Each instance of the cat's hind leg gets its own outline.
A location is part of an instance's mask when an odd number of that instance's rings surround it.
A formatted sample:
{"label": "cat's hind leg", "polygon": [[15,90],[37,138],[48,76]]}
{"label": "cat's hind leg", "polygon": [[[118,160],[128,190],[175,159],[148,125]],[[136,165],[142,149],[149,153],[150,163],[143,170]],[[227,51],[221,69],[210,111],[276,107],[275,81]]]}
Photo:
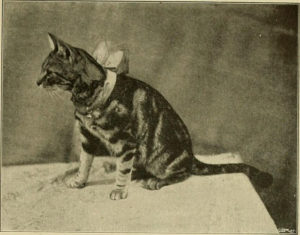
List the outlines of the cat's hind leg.
{"label": "cat's hind leg", "polygon": [[148,179],[145,179],[142,184],[143,188],[150,190],[158,190],[165,186],[181,182],[188,178],[190,175],[190,173],[186,172],[177,172],[179,173],[174,173],[174,174],[164,179],[161,179],[156,177],[152,177]]}
{"label": "cat's hind leg", "polygon": [[143,187],[150,190],[157,190],[165,186],[177,183],[183,181],[188,178],[191,174],[190,169],[192,165],[192,157],[187,151],[183,151],[180,155],[172,155],[167,153],[160,156],[156,158],[149,164],[148,169],[155,177],[150,178],[143,183]]}
{"label": "cat's hind leg", "polygon": [[143,181],[150,178],[153,178],[153,175],[147,172],[146,171],[145,169],[135,168],[137,169],[133,169],[131,177],[131,180],[135,181],[134,180],[140,181],[138,180],[143,180]]}

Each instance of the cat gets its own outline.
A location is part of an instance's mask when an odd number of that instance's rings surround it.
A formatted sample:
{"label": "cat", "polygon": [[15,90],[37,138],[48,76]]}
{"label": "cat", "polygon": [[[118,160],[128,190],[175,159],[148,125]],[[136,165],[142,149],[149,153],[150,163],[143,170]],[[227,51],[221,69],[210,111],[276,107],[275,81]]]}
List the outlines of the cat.
{"label": "cat", "polygon": [[77,188],[84,187],[88,179],[89,172],[94,158],[102,145],[112,156],[116,157],[116,182],[110,196],[111,200],[127,199],[129,182],[134,179],[142,178],[144,187],[151,190],[157,190],[165,186],[180,182],[192,175],[204,175],[228,173],[245,173],[253,182],[262,187],[271,186],[273,178],[269,173],[263,172],[249,165],[243,163],[231,164],[206,164],[196,159],[193,153],[191,139],[187,127],[165,98],[156,90],[146,83],[123,74],[117,75],[99,64],[95,59],[84,50],[74,47],[49,33],[51,52],[42,64],[42,76],[37,82],[38,86],[42,85],[46,89],[56,88],[71,92],[72,96],[71,100],[75,108],[75,118],[80,129],[81,137],[81,143],[80,164],[78,172],[67,183],[68,187]]}

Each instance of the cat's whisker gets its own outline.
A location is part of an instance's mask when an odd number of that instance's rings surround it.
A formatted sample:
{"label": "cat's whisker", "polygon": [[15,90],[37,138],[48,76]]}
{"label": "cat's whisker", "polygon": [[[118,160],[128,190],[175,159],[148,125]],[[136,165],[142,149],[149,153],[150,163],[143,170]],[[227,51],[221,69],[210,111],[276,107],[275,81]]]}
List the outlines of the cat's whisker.
{"label": "cat's whisker", "polygon": [[53,95],[52,91],[48,91],[49,96],[50,94],[51,99],[55,100],[53,99],[55,99]]}
{"label": "cat's whisker", "polygon": [[54,98],[57,100],[58,97],[57,96],[54,90],[51,91],[53,92],[51,92]]}
{"label": "cat's whisker", "polygon": [[59,91],[55,90],[54,93],[58,99],[59,98],[61,101],[62,99],[62,97],[59,93]]}
{"label": "cat's whisker", "polygon": [[51,96],[48,90],[46,90],[48,96],[51,98]]}
{"label": "cat's whisker", "polygon": [[51,88],[50,93],[54,100],[58,100],[58,98],[56,94],[55,95],[55,91],[56,90],[52,89]]}
{"label": "cat's whisker", "polygon": [[58,90],[56,93],[56,94],[59,99],[60,100],[64,100],[62,96],[59,92]]}

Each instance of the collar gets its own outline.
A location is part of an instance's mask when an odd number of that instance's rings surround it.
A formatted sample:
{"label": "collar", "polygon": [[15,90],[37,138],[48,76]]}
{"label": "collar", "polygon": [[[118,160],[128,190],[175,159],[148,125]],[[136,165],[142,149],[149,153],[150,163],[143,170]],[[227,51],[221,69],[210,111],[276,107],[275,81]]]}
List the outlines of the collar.
{"label": "collar", "polygon": [[94,101],[90,106],[86,107],[87,112],[89,112],[97,108],[102,105],[107,101],[113,90],[115,86],[116,82],[117,74],[108,69],[107,70],[106,79],[104,83],[102,91],[98,94]]}

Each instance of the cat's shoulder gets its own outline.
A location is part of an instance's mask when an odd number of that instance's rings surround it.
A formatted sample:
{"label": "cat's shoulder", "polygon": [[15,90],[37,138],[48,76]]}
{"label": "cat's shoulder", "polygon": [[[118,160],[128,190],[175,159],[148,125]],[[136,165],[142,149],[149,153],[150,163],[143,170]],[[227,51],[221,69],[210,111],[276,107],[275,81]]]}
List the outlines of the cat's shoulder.
{"label": "cat's shoulder", "polygon": [[149,109],[151,105],[157,106],[154,104],[160,104],[161,107],[170,106],[169,104],[161,93],[156,89],[147,83],[143,81],[133,77],[126,75],[118,75],[116,86],[114,90],[113,95],[116,99],[120,99],[124,102],[133,103],[134,105],[141,104],[145,104]]}
{"label": "cat's shoulder", "polygon": [[153,94],[157,94],[161,95],[159,91],[149,84],[139,79],[126,75],[118,75],[117,83],[122,87],[133,92],[136,92],[140,94],[150,95]]}
{"label": "cat's shoulder", "polygon": [[149,87],[149,88],[151,87],[153,89],[150,85],[143,81],[139,79],[131,77],[132,76],[122,74],[120,75],[118,75],[117,81],[125,87],[130,87],[138,89],[141,88],[141,89],[145,89]]}

